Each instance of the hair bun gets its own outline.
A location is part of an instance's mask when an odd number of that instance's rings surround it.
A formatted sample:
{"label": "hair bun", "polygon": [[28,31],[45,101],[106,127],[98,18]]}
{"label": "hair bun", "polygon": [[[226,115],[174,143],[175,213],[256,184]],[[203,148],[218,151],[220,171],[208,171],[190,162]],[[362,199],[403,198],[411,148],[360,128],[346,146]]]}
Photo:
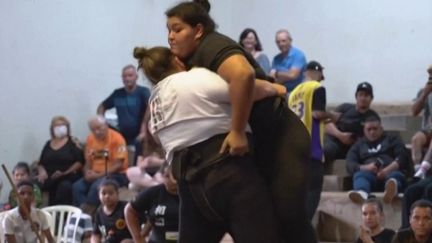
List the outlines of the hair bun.
{"label": "hair bun", "polygon": [[133,51],[133,56],[137,59],[141,59],[148,55],[148,50],[146,48],[142,47],[135,47]]}
{"label": "hair bun", "polygon": [[211,8],[211,6],[208,0],[194,0],[192,1],[198,4],[209,13]]}

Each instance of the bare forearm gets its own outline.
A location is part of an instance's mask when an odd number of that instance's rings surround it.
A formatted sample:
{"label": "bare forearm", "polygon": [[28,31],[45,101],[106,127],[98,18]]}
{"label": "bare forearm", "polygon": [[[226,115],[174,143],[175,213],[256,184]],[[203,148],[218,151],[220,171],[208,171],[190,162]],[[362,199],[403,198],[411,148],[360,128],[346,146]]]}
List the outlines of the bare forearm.
{"label": "bare forearm", "polygon": [[81,163],[77,161],[78,162],[75,162],[72,166],[68,168],[69,169],[65,171],[65,174],[69,174],[74,173],[82,169],[82,165]]}
{"label": "bare forearm", "polygon": [[331,113],[324,111],[313,111],[312,115],[313,117],[314,118],[318,120],[325,120],[329,119],[333,120],[333,116],[332,113]]}
{"label": "bare forearm", "polygon": [[264,80],[256,79],[255,82],[255,86],[253,100],[255,101],[263,99],[263,98],[277,95],[277,92],[270,82]]}
{"label": "bare forearm", "polygon": [[119,172],[121,171],[123,164],[124,159],[120,160],[116,160],[113,164],[112,166],[108,167],[108,174]]}
{"label": "bare forearm", "polygon": [[339,137],[339,136],[341,132],[336,126],[334,123],[327,123],[325,126],[325,131],[326,133],[335,137]]}
{"label": "bare forearm", "polygon": [[422,110],[428,94],[426,94],[423,90],[421,94],[416,100],[412,107],[411,111],[413,116],[417,116]]}
{"label": "bare forearm", "polygon": [[388,166],[387,165],[385,169],[389,172],[395,171],[399,169],[399,163],[398,165],[397,161],[395,161],[391,162]]}
{"label": "bare forearm", "polygon": [[43,230],[44,235],[47,240],[48,243],[55,243],[54,239],[49,229],[45,229],[47,230]]}
{"label": "bare forearm", "polygon": [[39,164],[37,167],[38,173],[41,174],[46,174],[46,170],[43,166]]}
{"label": "bare forearm", "polygon": [[105,109],[103,105],[101,103],[97,108],[97,114],[100,115],[104,115],[105,111]]}
{"label": "bare forearm", "polygon": [[85,164],[83,170],[84,173],[87,173],[90,169],[91,171],[92,165],[92,164],[91,160],[88,160]]}
{"label": "bare forearm", "polygon": [[292,81],[297,79],[301,73],[301,70],[297,69],[291,69],[287,71],[278,71],[276,77],[277,82],[282,84],[286,82]]}
{"label": "bare forearm", "polygon": [[144,135],[143,136],[143,138],[147,135],[147,131],[148,123],[150,119],[149,105],[148,107],[147,105],[147,108],[144,114],[141,125],[140,130],[140,134]]}
{"label": "bare forearm", "polygon": [[242,80],[234,81],[230,86],[230,96],[232,111],[232,125],[231,130],[240,132],[244,132],[246,127],[252,106],[253,102],[253,98],[252,96],[254,88],[254,82],[250,82],[250,77],[246,77]]}
{"label": "bare forearm", "polygon": [[232,112],[232,124],[231,130],[233,131],[244,132],[246,127],[253,102],[253,95],[255,83],[255,75],[254,71],[243,55],[233,55],[226,59],[220,66],[217,72],[223,79],[229,83],[229,90]]}
{"label": "bare forearm", "polygon": [[138,213],[132,207],[130,204],[127,204],[127,205],[124,212],[127,225],[128,228],[133,238],[134,242],[143,242],[144,240],[142,236],[141,235],[141,228],[139,224],[139,220]]}

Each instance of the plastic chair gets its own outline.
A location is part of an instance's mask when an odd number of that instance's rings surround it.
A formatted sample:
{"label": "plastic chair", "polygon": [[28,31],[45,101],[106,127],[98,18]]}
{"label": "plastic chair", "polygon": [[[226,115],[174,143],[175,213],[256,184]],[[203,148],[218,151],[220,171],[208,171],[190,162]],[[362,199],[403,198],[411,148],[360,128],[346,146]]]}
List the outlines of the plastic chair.
{"label": "plastic chair", "polygon": [[[51,218],[49,222],[50,226],[50,230],[54,237],[57,243],[76,242],[76,232],[79,224],[79,220],[75,220],[75,222],[71,225],[71,219],[72,213],[79,219],[82,213],[81,209],[73,206],[65,205],[58,205],[54,206],[50,206],[41,209],[50,214]],[[70,225],[73,229],[72,239],[69,239],[67,235],[67,231]]]}
{"label": "plastic chair", "polygon": [[6,242],[5,241],[5,239],[3,225],[3,219],[5,218],[7,211],[2,211],[4,212],[0,212],[0,243]]}
{"label": "plastic chair", "polygon": [[[47,221],[49,226],[50,226],[50,229],[51,233],[53,236],[54,238],[54,232],[52,230],[54,223],[52,215],[46,211],[42,210],[41,211],[44,215]],[[45,237],[44,235],[43,237],[45,241],[46,243],[47,241]],[[40,233],[42,233],[41,231]]]}

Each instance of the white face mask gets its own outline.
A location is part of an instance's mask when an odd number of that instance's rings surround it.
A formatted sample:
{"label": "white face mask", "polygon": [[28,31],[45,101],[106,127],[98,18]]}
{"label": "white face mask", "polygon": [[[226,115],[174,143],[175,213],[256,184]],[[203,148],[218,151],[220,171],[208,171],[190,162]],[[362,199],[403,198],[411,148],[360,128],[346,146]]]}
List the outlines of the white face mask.
{"label": "white face mask", "polygon": [[61,125],[59,126],[55,126],[53,129],[54,137],[58,138],[62,138],[66,136],[68,132],[67,126],[65,125]]}

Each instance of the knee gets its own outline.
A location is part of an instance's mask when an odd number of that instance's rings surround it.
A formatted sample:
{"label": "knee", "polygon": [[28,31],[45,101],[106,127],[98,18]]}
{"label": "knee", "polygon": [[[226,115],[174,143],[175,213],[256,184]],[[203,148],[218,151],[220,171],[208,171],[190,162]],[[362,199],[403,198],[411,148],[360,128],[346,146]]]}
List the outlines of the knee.
{"label": "knee", "polygon": [[407,187],[404,192],[404,198],[410,198],[420,196],[423,194],[423,191],[427,191],[425,190],[427,189],[417,185],[412,185],[408,187]]}
{"label": "knee", "polygon": [[431,200],[432,200],[432,186],[427,186],[424,191],[424,195],[426,199]]}
{"label": "knee", "polygon": [[62,191],[64,190],[66,192],[72,189],[73,187],[73,186],[72,182],[71,182],[67,180],[64,180],[60,182],[58,186],[58,190]]}
{"label": "knee", "polygon": [[371,176],[372,173],[371,173],[367,171],[358,171],[354,173],[353,178],[355,180],[361,178],[367,179],[366,178]]}
{"label": "knee", "polygon": [[72,190],[75,192],[80,191],[81,187],[82,189],[82,184],[81,179],[72,184]]}
{"label": "knee", "polygon": [[426,144],[426,140],[427,142],[426,136],[423,132],[419,131],[418,133],[417,131],[411,139],[411,141],[412,145],[423,146],[427,145]]}

